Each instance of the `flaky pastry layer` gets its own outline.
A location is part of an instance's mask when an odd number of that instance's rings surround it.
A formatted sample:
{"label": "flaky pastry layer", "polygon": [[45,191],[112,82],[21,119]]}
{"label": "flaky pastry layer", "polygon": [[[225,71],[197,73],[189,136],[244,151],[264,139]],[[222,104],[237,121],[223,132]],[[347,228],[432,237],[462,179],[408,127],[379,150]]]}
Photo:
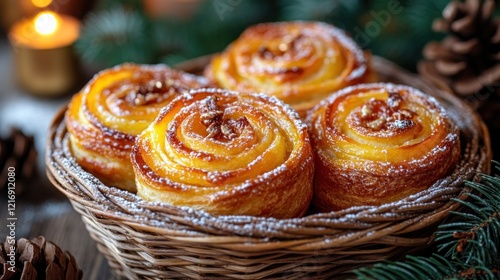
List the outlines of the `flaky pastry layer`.
{"label": "flaky pastry layer", "polygon": [[313,156],[306,126],[292,109],[277,99],[260,94],[239,93],[214,89],[198,89],[176,98],[162,111],[157,119],[137,138],[132,155],[138,193],[144,200],[165,202],[177,206],[187,206],[217,215],[246,215],[281,218],[297,217],[303,215],[308,207],[312,196]]}
{"label": "flaky pastry layer", "polygon": [[205,87],[210,85],[207,79],[171,69],[165,66],[152,66],[128,64],[124,64],[100,72],[84,87],[82,91],[74,95],[69,105],[66,115],[66,123],[70,137],[72,151],[79,164],[85,169],[93,174],[106,184],[134,192],[135,188],[134,175],[130,159],[130,155],[136,136],[146,128],[155,118],[161,109],[179,94],[193,88]]}
{"label": "flaky pastry layer", "polygon": [[338,91],[312,109],[309,113],[307,119],[316,156],[315,189],[313,201],[314,206],[321,211],[332,211],[360,205],[378,205],[396,201],[426,189],[438,180],[444,178],[455,166],[460,156],[460,143],[458,129],[446,114],[445,110],[434,98],[408,86],[378,83],[354,86]]}
{"label": "flaky pastry layer", "polygon": [[205,72],[206,76],[216,82],[220,87],[243,92],[262,92],[277,97],[293,107],[302,116],[317,103],[331,93],[344,87],[365,82],[375,82],[375,75],[369,66],[369,57],[365,55],[352,39],[341,30],[325,23],[296,21],[294,22],[266,23],[253,26],[249,28],[221,54],[214,57]]}

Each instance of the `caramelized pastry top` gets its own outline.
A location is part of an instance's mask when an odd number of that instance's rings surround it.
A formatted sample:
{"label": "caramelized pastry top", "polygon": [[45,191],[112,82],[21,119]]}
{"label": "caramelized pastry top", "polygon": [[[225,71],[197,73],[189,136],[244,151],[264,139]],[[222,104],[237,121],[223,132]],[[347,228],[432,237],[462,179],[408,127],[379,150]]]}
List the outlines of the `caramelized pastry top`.
{"label": "caramelized pastry top", "polygon": [[456,126],[451,123],[444,110],[435,99],[409,87],[386,84],[370,84],[351,87],[335,94],[317,106],[316,111],[309,116],[309,120],[317,133],[314,137],[318,143],[323,143],[329,147],[328,152],[337,159],[348,159],[354,157],[360,157],[368,160],[379,161],[402,162],[421,158],[433,150],[437,153],[440,149],[439,145],[445,143],[453,143],[458,141],[458,134]]}
{"label": "caramelized pastry top", "polygon": [[165,106],[174,98],[181,93],[193,88],[207,87],[211,84],[204,78],[177,71],[161,65],[151,66],[124,64],[99,73],[83,90],[85,101],[82,105],[84,114],[92,124],[104,130],[108,129],[131,135],[137,135],[149,125],[157,116],[161,108]]}
{"label": "caramelized pastry top", "polygon": [[382,83],[378,84],[365,84],[346,88],[337,92],[317,105],[309,114],[307,118],[313,144],[317,156],[315,196],[314,200],[317,208],[326,211],[341,209],[356,205],[377,205],[397,200],[427,188],[435,182],[447,175],[459,159],[460,153],[460,142],[458,129],[447,115],[443,107],[433,98],[411,87]]}
{"label": "caramelized pastry top", "polygon": [[263,92],[278,97],[299,111],[307,109],[332,92],[346,86],[368,81],[371,77],[367,59],[359,47],[343,31],[325,23],[313,22],[297,22],[270,23],[256,25],[249,28],[221,54],[214,58],[206,71],[207,76],[212,79],[222,87],[234,90],[243,91]]}
{"label": "caramelized pastry top", "polygon": [[171,69],[160,65],[155,66],[124,64],[100,72],[86,85],[82,91],[74,95],[69,105],[65,120],[70,136],[73,153],[81,166],[96,176],[104,183],[135,191],[133,171],[130,161],[130,153],[136,137],[140,133],[154,120],[162,108],[168,104],[174,97],[193,88],[205,87],[210,85],[207,79]]}
{"label": "caramelized pastry top", "polygon": [[[138,138],[132,155],[139,195],[148,200],[162,201],[177,205],[191,206],[219,214],[244,214],[264,216],[297,216],[303,214],[307,208],[312,192],[312,156],[307,129],[293,110],[275,98],[263,95],[239,93],[213,89],[194,90],[175,99],[163,110],[155,121]],[[296,197],[297,201],[291,203],[285,208],[279,207],[286,196]],[[305,178],[297,178],[297,170],[304,174]],[[269,202],[261,201],[267,197]],[[267,204],[273,200],[275,205]]]}

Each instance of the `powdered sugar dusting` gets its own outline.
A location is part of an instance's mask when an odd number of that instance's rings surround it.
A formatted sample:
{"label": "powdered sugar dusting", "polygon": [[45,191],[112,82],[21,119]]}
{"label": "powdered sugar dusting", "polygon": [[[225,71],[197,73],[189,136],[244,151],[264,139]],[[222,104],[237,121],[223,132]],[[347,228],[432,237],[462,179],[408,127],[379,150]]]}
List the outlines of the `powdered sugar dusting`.
{"label": "powdered sugar dusting", "polygon": [[[134,194],[104,185],[96,178],[79,167],[71,154],[67,138],[59,142],[65,134],[63,124],[59,127],[56,138],[51,145],[47,155],[51,172],[57,181],[64,185],[64,189],[81,199],[80,204],[84,204],[91,212],[119,223],[154,227],[156,232],[163,233],[164,238],[183,238],[192,236],[201,237],[221,236],[259,238],[257,242],[268,242],[306,238],[318,238],[327,243],[334,244],[339,234],[348,238],[363,236],[374,237],[379,231],[373,229],[382,223],[389,224],[404,222],[411,225],[431,215],[437,208],[449,203],[450,199],[456,196],[464,179],[472,179],[476,171],[482,171],[488,160],[480,153],[481,139],[477,132],[474,120],[470,116],[472,112],[458,112],[451,109],[447,113],[461,129],[463,146],[462,158],[451,175],[438,181],[428,189],[396,202],[379,206],[359,206],[335,212],[311,214],[303,218],[289,219],[278,219],[241,216],[214,216],[202,211],[184,207],[176,207],[161,203],[146,202]],[[136,226],[130,226],[130,230],[137,231]],[[254,246],[254,241],[249,241],[249,246]],[[364,233],[361,229],[368,229]],[[344,234],[340,232],[351,232]]]}

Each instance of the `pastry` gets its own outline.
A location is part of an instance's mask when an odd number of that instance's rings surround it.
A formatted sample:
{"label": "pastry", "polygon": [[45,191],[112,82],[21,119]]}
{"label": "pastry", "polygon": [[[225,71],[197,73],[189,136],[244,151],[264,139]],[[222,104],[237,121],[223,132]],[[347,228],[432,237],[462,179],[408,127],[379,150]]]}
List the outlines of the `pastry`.
{"label": "pastry", "polygon": [[378,205],[396,201],[426,189],[449,173],[455,166],[460,156],[459,132],[442,107],[434,98],[408,86],[379,83],[353,86],[336,92],[316,106],[308,113],[307,120],[316,157],[316,167],[313,205],[319,210],[324,212],[362,205]]}
{"label": "pastry", "polygon": [[305,116],[306,111],[331,93],[347,86],[367,82],[375,82],[376,76],[370,67],[369,59],[350,37],[341,30],[325,23],[296,21],[294,22],[268,23],[256,25],[249,28],[221,54],[214,56],[210,64],[205,71],[205,75],[221,87],[242,92],[262,92],[277,97],[293,107],[301,116]]}
{"label": "pastry", "polygon": [[156,201],[203,210],[215,215],[246,215],[281,218],[297,217],[303,215],[308,208],[312,194],[312,181],[314,169],[313,157],[306,125],[300,119],[296,112],[279,100],[262,94],[238,93],[220,89],[198,89],[178,97],[162,110],[158,117],[137,139],[132,154],[132,159],[139,196],[148,201]]}
{"label": "pastry", "polygon": [[69,132],[72,151],[78,163],[85,169],[96,176],[105,184],[131,191],[135,191],[134,175],[130,161],[130,153],[137,135],[143,131],[157,116],[161,108],[165,106],[178,94],[189,89],[210,86],[207,79],[171,69],[160,65],[152,66],[128,64],[124,64],[99,73],[78,93],[71,100],[66,115],[66,124]]}

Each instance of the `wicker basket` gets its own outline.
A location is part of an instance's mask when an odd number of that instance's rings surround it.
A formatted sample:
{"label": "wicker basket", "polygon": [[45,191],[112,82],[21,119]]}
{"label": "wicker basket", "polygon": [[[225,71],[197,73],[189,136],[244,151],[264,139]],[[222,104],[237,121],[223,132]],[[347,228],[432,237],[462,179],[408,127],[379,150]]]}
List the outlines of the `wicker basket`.
{"label": "wicker basket", "polygon": [[[466,191],[463,187],[463,180],[477,180],[477,172],[488,173],[491,155],[488,132],[485,126],[476,113],[455,97],[434,89],[417,78],[385,60],[374,57],[374,67],[384,80],[411,85],[437,97],[447,109],[452,119],[459,125],[461,131],[462,157],[452,175],[439,181],[427,190],[397,202],[377,207],[371,206],[357,207],[336,212],[313,214],[302,218],[281,220],[276,219],[241,216],[214,216],[187,208],[143,201],[136,195],[107,186],[90,174],[82,170],[70,153],[64,119],[65,107],[55,118],[49,132],[47,156],[47,173],[53,184],[70,199],[73,206],[81,215],[91,236],[97,241],[99,250],[105,255],[110,265],[118,274],[131,279],[184,278],[223,278],[246,279],[273,278],[337,278],[348,276],[350,270],[386,259],[395,259],[413,250],[422,249],[433,242],[432,233],[437,225],[447,216],[449,211],[459,206],[449,198],[466,198]],[[178,66],[182,70],[198,73],[208,61],[206,57]]]}

